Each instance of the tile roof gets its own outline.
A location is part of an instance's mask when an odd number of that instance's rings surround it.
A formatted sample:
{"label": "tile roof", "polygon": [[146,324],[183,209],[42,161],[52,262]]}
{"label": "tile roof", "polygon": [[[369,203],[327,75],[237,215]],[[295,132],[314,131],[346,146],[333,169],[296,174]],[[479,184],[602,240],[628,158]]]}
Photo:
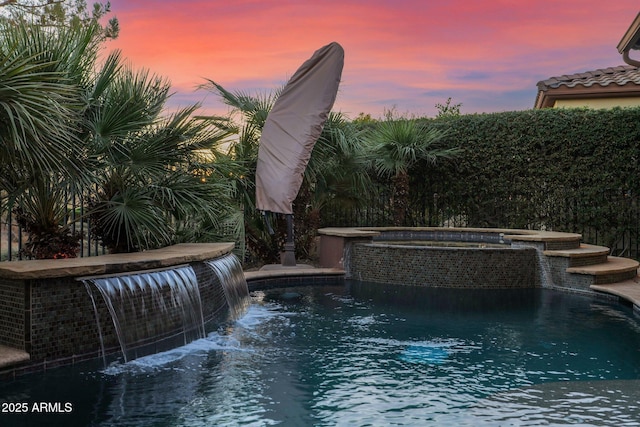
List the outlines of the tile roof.
{"label": "tile roof", "polygon": [[544,91],[557,88],[561,86],[571,87],[575,87],[579,85],[586,87],[597,85],[604,87],[611,85],[623,86],[629,83],[640,85],[640,68],[628,65],[622,65],[620,66],[612,67],[568,75],[554,77],[538,82],[537,86],[540,91]]}

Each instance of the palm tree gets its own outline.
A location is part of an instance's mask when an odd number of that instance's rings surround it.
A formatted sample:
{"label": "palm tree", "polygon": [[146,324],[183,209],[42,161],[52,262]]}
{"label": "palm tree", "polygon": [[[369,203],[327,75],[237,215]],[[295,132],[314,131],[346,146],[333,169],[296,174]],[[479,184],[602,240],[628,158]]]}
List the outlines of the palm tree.
{"label": "palm tree", "polygon": [[0,148],[1,188],[11,194],[19,188],[26,177],[43,173],[78,170],[70,159],[80,158],[80,142],[75,133],[81,107],[79,89],[70,77],[67,63],[74,56],[72,40],[79,35],[74,31],[62,31],[59,37],[53,37],[37,26],[2,22],[0,26],[2,41],[0,46]]}
{"label": "palm tree", "polygon": [[65,222],[69,212],[66,206],[66,189],[85,172],[82,142],[78,134],[83,104],[80,82],[92,55],[97,52],[93,43],[93,28],[78,29],[64,28],[56,32],[46,31],[39,26],[19,22],[13,23],[3,22],[2,26],[2,42],[0,46],[0,183],[2,203],[15,212],[17,219],[30,238],[25,246],[25,256],[47,258],[58,256],[74,256],[80,235],[72,232]]}
{"label": "palm tree", "polygon": [[[276,100],[280,90],[270,93],[262,93],[254,96],[241,91],[230,92],[213,80],[208,80],[201,88],[217,94],[225,104],[231,108],[230,114],[227,118],[213,117],[206,118],[214,125],[235,135],[228,143],[228,150],[224,155],[217,155],[215,165],[217,170],[230,181],[233,187],[234,204],[236,213],[233,218],[238,229],[237,237],[242,239],[239,246],[244,247],[254,256],[264,262],[277,262],[279,255],[278,239],[271,236],[265,220],[255,208],[255,177],[260,136],[268,114]],[[240,114],[240,119],[235,118]]]}
{"label": "palm tree", "polygon": [[169,245],[178,239],[178,232],[201,222],[216,226],[225,211],[230,189],[226,182],[220,180],[206,159],[226,137],[227,133],[194,116],[197,105],[182,109],[167,117],[162,117],[163,108],[168,98],[169,82],[144,70],[136,72],[126,67],[109,67],[116,73],[106,80],[110,82],[98,98],[87,119],[90,159],[95,162],[96,188],[91,198],[92,228],[111,252],[128,252]]}
{"label": "palm tree", "polygon": [[169,82],[144,70],[135,72],[123,64],[119,51],[108,55],[101,67],[97,67],[100,27],[96,24],[44,31],[39,26],[29,27],[21,24],[7,28],[0,66],[0,111],[0,158],[1,184],[7,201],[17,206],[18,220],[30,234],[29,257],[58,257],[62,246],[67,257],[73,255],[69,239],[77,241],[80,236],[71,232],[66,191],[90,194],[92,228],[112,252],[140,250],[170,244],[178,239],[178,230],[195,229],[200,223],[217,224],[223,214],[230,191],[226,182],[216,178],[209,161],[202,160],[228,134],[193,116],[198,106],[187,107],[165,118],[163,109],[169,96]]}
{"label": "palm tree", "polygon": [[296,233],[296,248],[301,256],[309,256],[313,241],[321,224],[321,214],[329,204],[333,207],[344,206],[354,207],[363,203],[372,189],[370,176],[367,172],[367,160],[365,143],[360,132],[347,119],[342,113],[330,112],[321,134],[313,149],[304,177],[301,188],[293,204]]}
{"label": "palm tree", "polygon": [[409,178],[412,167],[420,161],[425,160],[433,165],[438,159],[451,158],[460,151],[456,148],[444,148],[437,146],[444,135],[442,131],[430,128],[414,119],[400,118],[394,117],[392,113],[388,113],[385,120],[378,122],[368,135],[371,159],[375,172],[382,177],[391,179],[393,190],[392,196],[393,222],[395,226],[404,225],[405,218],[409,203]]}

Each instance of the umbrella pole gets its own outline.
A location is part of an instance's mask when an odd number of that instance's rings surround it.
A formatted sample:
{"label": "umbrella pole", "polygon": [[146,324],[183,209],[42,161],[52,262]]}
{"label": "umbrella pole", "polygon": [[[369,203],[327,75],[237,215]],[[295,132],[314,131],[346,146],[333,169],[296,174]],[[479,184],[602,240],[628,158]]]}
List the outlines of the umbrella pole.
{"label": "umbrella pole", "polygon": [[287,230],[287,236],[286,241],[284,247],[284,254],[282,260],[282,266],[296,266],[295,253],[294,237],[293,216],[292,214],[286,214]]}

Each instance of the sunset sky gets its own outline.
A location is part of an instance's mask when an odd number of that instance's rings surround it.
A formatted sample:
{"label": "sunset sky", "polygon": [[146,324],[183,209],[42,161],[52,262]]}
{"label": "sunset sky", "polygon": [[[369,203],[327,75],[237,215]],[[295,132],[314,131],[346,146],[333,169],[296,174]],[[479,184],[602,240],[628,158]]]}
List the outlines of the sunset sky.
{"label": "sunset sky", "polygon": [[625,64],[615,48],[640,9],[638,0],[434,0],[112,0],[112,15],[119,19],[121,30],[119,39],[107,43],[107,50],[120,49],[134,68],[145,68],[170,80],[173,85],[172,108],[200,102],[207,113],[216,114],[228,111],[215,94],[196,88],[210,78],[229,90],[255,94],[269,92],[281,86],[315,50],[333,41],[340,43],[346,52],[341,84],[334,109],[354,118],[361,112],[380,118],[386,108],[416,116],[435,116],[435,103],[443,103],[451,96],[453,104],[462,103],[461,113],[492,112],[530,109],[534,105],[537,82],[550,77]]}

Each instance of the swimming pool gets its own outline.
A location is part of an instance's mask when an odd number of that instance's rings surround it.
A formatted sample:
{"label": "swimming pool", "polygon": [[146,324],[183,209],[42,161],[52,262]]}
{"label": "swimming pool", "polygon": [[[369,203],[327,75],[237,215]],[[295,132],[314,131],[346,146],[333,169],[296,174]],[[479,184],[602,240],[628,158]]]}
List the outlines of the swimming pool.
{"label": "swimming pool", "polygon": [[[280,288],[255,292],[253,303],[244,318],[185,347],[105,368],[93,363],[61,368],[0,385],[0,403],[8,410],[10,404],[26,403],[29,414],[0,414],[0,425],[22,425],[26,418],[47,420],[47,425],[180,426],[247,425],[253,426],[422,425],[640,425],[640,327],[633,310],[613,302],[543,289],[480,290],[391,286],[353,281],[343,284]],[[32,409],[43,402],[58,413],[37,414]]]}

